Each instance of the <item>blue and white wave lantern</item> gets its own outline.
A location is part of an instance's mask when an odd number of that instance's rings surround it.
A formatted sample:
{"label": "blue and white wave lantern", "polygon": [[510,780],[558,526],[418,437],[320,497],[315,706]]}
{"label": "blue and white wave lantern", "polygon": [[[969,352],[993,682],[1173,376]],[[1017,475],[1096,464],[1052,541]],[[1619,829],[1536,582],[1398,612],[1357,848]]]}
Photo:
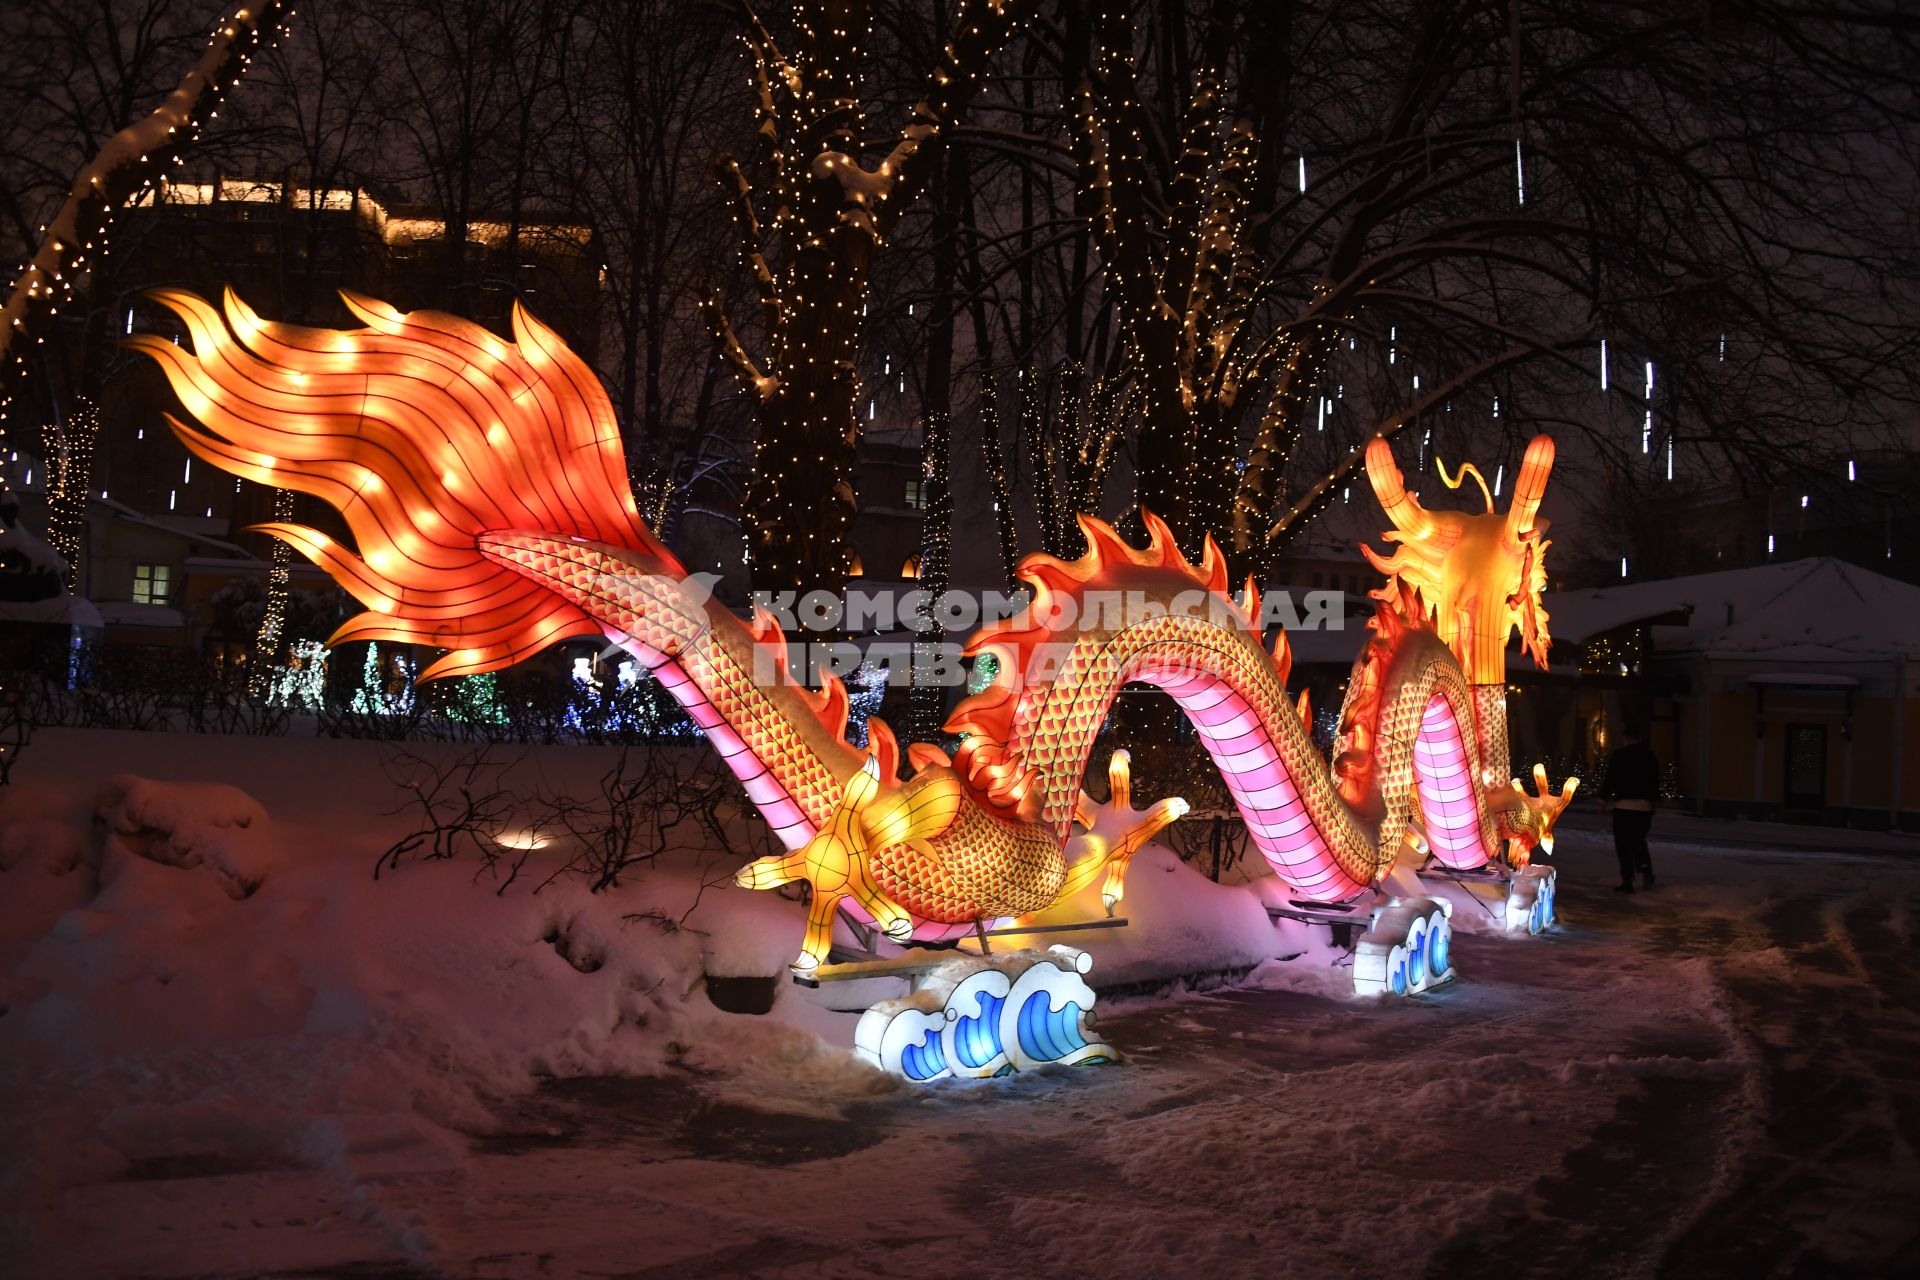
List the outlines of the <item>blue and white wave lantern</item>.
{"label": "blue and white wave lantern", "polygon": [[1091,1029],[1095,993],[1085,980],[1093,957],[1072,947],[1056,946],[1045,950],[955,959],[922,976],[911,995],[875,1004],[864,1013],[856,1029],[855,1046],[862,1057],[890,1073],[921,1082],[950,1077],[977,1078],[1008,1074],[1052,1063],[1077,1064],[1116,1060],[1119,1055]]}
{"label": "blue and white wave lantern", "polygon": [[1535,936],[1554,926],[1557,920],[1557,872],[1552,866],[1530,865],[1512,879],[1506,904],[1505,921],[1508,932],[1524,931]]}
{"label": "blue and white wave lantern", "polygon": [[1376,913],[1369,928],[1356,942],[1353,967],[1354,990],[1359,995],[1412,995],[1452,980],[1455,975],[1451,962],[1451,903],[1440,898],[1396,898]]}

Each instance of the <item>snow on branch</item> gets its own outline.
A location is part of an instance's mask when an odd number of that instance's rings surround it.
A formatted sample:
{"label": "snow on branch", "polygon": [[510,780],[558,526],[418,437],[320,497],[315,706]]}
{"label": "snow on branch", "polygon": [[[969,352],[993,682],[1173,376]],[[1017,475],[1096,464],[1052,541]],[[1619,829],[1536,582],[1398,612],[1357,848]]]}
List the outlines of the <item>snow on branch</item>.
{"label": "snow on branch", "polygon": [[775,88],[776,83],[796,100],[803,96],[803,82],[799,70],[783,52],[751,6],[741,2],[737,7],[744,27],[742,38],[753,55],[755,67],[755,88],[759,106],[760,124],[758,132],[778,149],[780,134]]}
{"label": "snow on branch", "polygon": [[1033,7],[1031,0],[967,0],[955,18],[960,35],[946,45],[940,62],[931,75],[927,92],[914,107],[888,155],[870,172],[850,157],[828,151],[815,159],[815,175],[838,178],[851,208],[842,216],[880,238],[919,192],[938,148],[960,111],[976,93],[990,61],[1016,29],[1025,23]]}
{"label": "snow on branch", "polygon": [[725,305],[717,288],[710,287],[701,303],[702,309],[711,326],[720,351],[742,380],[752,386],[761,401],[769,400],[779,388],[779,379],[768,375],[761,370],[741,343],[727,316]]}
{"label": "snow on branch", "polygon": [[771,311],[777,311],[776,284],[763,250],[762,226],[753,202],[751,185],[738,161],[731,156],[722,156],[716,162],[716,170],[728,189],[734,203],[740,238],[741,253],[762,302]]}

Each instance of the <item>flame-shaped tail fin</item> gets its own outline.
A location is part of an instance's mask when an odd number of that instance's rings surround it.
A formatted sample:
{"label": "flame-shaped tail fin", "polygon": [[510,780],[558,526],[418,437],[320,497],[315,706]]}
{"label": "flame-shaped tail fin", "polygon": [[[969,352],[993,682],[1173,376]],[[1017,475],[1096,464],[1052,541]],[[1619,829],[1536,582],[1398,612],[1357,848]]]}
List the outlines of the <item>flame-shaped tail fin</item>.
{"label": "flame-shaped tail fin", "polygon": [[321,497],[341,513],[356,545],[352,550],[319,530],[285,523],[259,526],[321,565],[369,610],[344,624],[331,641],[382,640],[450,648],[421,678],[498,670],[568,636],[600,634],[600,626],[574,605],[478,551],[482,533],[517,530],[593,540],[658,559],[661,573],[685,573],[637,515],[611,404],[592,373],[555,333],[515,304],[512,343],[468,321],[436,312],[403,313],[374,299],[342,294],[364,329],[337,331],[263,321],[229,290],[220,309],[190,292],[167,290],[152,295],[184,321],[192,350],[147,334],[127,343],[158,360],[195,425],[168,419],[193,454],[236,476]]}

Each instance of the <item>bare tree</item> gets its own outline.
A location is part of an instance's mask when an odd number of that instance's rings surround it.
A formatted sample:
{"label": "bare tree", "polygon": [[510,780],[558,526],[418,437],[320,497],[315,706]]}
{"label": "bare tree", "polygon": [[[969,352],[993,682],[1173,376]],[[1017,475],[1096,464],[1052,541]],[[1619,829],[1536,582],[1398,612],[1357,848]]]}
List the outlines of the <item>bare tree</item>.
{"label": "bare tree", "polygon": [[248,92],[236,98],[229,113],[246,135],[244,147],[231,150],[232,163],[253,178],[286,175],[275,210],[282,230],[277,299],[280,319],[319,323],[350,318],[329,286],[338,264],[326,253],[327,222],[313,215],[367,181],[389,182],[389,172],[382,164],[383,143],[389,141],[384,107],[391,99],[398,51],[364,0],[330,0],[303,13],[292,39],[265,49],[250,74]]}
{"label": "bare tree", "polygon": [[451,859],[469,847],[488,859],[495,855],[495,840],[515,810],[516,800],[506,785],[504,775],[516,761],[500,758],[489,744],[479,745],[444,759],[400,749],[382,763],[401,796],[400,806],[393,812],[414,814],[415,829],[394,842],[376,859],[373,878],[378,879],[384,869],[396,869],[406,858]]}
{"label": "bare tree", "polygon": [[16,679],[0,679],[0,786],[9,785],[13,771],[39,726],[36,702],[25,696]]}
{"label": "bare tree", "polygon": [[541,834],[552,832],[566,858],[551,869],[541,887],[569,874],[584,877],[593,893],[614,888],[635,869],[668,852],[704,851],[728,847],[726,820],[737,808],[737,789],[731,776],[707,751],[650,742],[623,748],[589,797],[550,795],[544,799],[537,821]]}
{"label": "bare tree", "polygon": [[701,290],[710,266],[730,252],[724,200],[711,180],[710,157],[733,141],[723,131],[734,122],[722,104],[735,90],[729,58],[714,54],[728,28],[722,10],[666,0],[583,0],[562,31],[559,126],[550,140],[551,181],[572,193],[578,209],[596,225],[609,262],[603,287],[611,333],[603,339],[601,364],[626,433],[636,486],[651,524],[665,536],[700,476],[700,452],[731,382],[717,360],[700,311]]}
{"label": "bare tree", "polygon": [[440,217],[438,246],[424,246],[438,257],[434,293],[471,314],[494,309],[480,304],[480,290],[514,289],[516,282],[488,279],[470,259],[470,243],[502,250],[511,265],[546,164],[547,138],[557,113],[564,11],[558,0],[452,0],[425,6],[405,0],[365,0],[370,21],[390,45],[393,64],[378,101],[398,163],[387,171],[403,188],[426,196]]}
{"label": "bare tree", "polygon": [[[1847,404],[1858,428],[1889,427],[1897,406],[1916,399],[1910,307],[1917,273],[1900,204],[1913,190],[1915,108],[1908,80],[1920,19],[1891,2],[1804,9],[1758,0],[1676,12],[1671,5],[1343,0],[1332,5],[1207,3],[1190,30],[1178,5],[1159,5],[1145,41],[1125,0],[1098,0],[1092,28],[1096,54],[1076,98],[1078,158],[1092,195],[1106,285],[1144,402],[1137,458],[1139,500],[1171,520],[1189,545],[1211,531],[1250,569],[1349,486],[1368,438],[1418,430],[1423,467],[1444,442],[1559,424],[1646,477],[1665,470],[1670,449],[1697,466],[1789,467],[1821,400]],[[1595,395],[1606,340],[1611,399]]]}
{"label": "bare tree", "polygon": [[34,395],[27,416],[45,425],[45,441],[58,480],[49,539],[79,574],[78,530],[91,480],[90,460],[99,414],[91,400],[104,380],[101,364],[111,360],[108,307],[117,299],[111,280],[114,214],[180,164],[257,48],[280,34],[281,0],[266,0],[215,20],[207,37],[207,13],[163,0],[129,4],[107,3],[88,13],[56,6],[10,7],[0,28],[0,44],[33,63],[31,73],[7,78],[20,87],[0,98],[5,120],[0,185],[0,234],[22,250],[25,264],[0,307],[0,376],[9,388],[0,397],[0,442],[4,442],[21,377],[30,377]]}

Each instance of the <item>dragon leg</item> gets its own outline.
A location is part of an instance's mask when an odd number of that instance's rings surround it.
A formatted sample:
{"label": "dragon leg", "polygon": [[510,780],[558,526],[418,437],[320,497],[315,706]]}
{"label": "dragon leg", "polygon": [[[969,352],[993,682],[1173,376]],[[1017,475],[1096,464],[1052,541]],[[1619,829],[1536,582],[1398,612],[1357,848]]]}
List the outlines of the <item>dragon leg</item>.
{"label": "dragon leg", "polygon": [[1147,841],[1186,812],[1188,804],[1182,799],[1174,797],[1156,802],[1110,851],[1107,860],[1107,873],[1102,889],[1102,897],[1107,914],[1111,916],[1124,896],[1125,877],[1133,856]]}
{"label": "dragon leg", "polygon": [[871,873],[872,840],[863,813],[879,789],[876,774],[863,768],[849,778],[827,824],[800,849],[786,855],[759,859],[738,871],[735,881],[743,887],[765,889],[802,879],[809,885],[811,896],[802,953],[791,966],[797,971],[810,971],[825,962],[831,948],[834,915],[842,900],[850,898],[874,919],[889,937],[901,942],[912,935],[912,917],[883,894]]}
{"label": "dragon leg", "polygon": [[[1089,834],[1093,847],[1071,869],[1062,897],[1086,886],[1103,868],[1102,903],[1110,917],[1124,896],[1125,879],[1132,857],[1156,834],[1188,811],[1185,800],[1174,797],[1161,800],[1134,819],[1123,833],[1111,843]],[[1091,829],[1099,809],[1131,814],[1130,754],[1122,748],[1111,755],[1109,764],[1110,800],[1106,806],[1098,806],[1083,794],[1076,806],[1076,819]]]}
{"label": "dragon leg", "polygon": [[801,954],[791,966],[796,971],[810,971],[825,962],[831,949],[834,918],[837,908],[846,894],[842,892],[831,892],[815,887],[809,904]]}
{"label": "dragon leg", "polygon": [[736,872],[736,883],[742,887],[760,890],[773,889],[806,877],[806,860],[803,851],[759,858]]}
{"label": "dragon leg", "polygon": [[[1060,894],[1062,899],[1073,895],[1090,884],[1106,867],[1110,851],[1107,841],[1089,831],[1079,838],[1081,849],[1077,857],[1068,867]],[[1083,793],[1081,802],[1076,805],[1075,820],[1084,826],[1091,826],[1092,814]]]}
{"label": "dragon leg", "polygon": [[853,860],[850,870],[848,895],[869,915],[887,936],[897,942],[903,942],[912,937],[914,924],[911,917],[883,893],[871,874],[870,856],[863,853]]}

